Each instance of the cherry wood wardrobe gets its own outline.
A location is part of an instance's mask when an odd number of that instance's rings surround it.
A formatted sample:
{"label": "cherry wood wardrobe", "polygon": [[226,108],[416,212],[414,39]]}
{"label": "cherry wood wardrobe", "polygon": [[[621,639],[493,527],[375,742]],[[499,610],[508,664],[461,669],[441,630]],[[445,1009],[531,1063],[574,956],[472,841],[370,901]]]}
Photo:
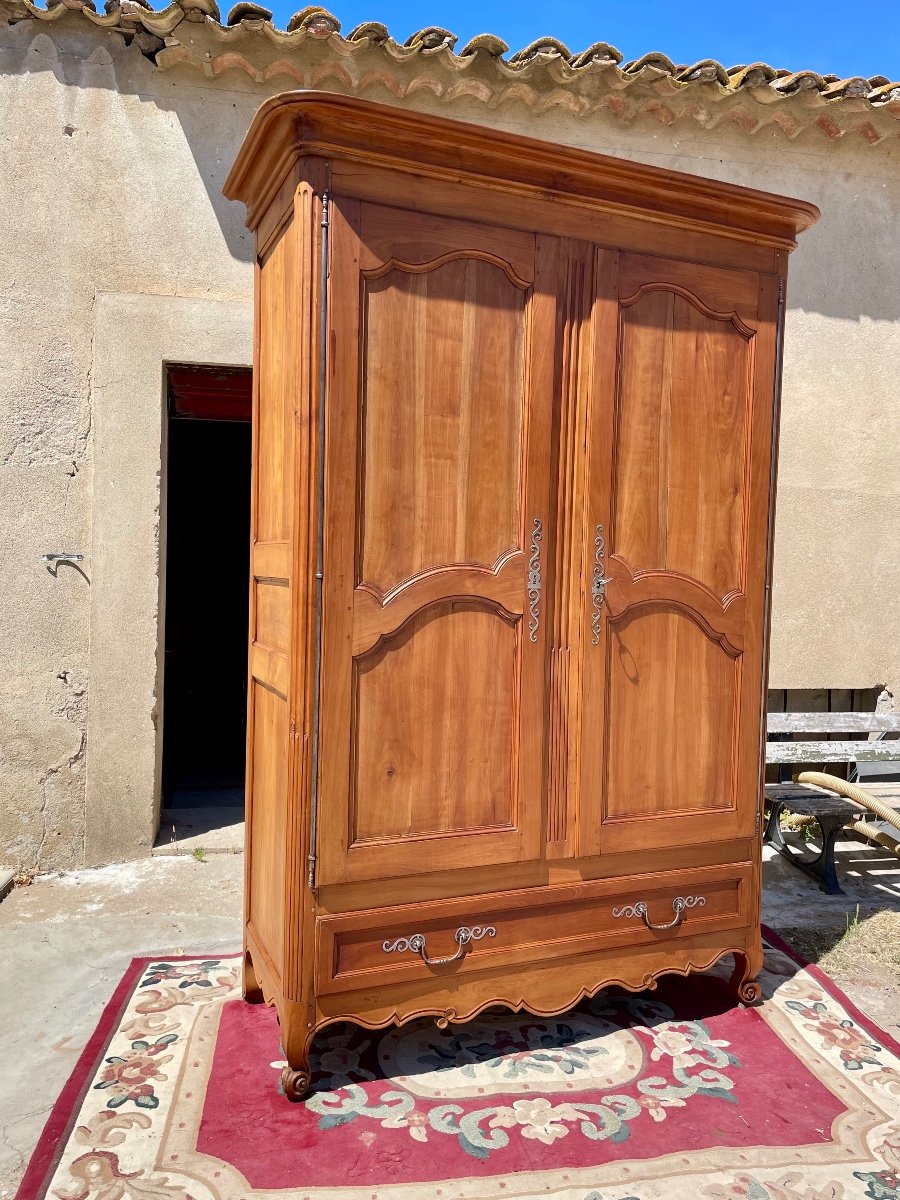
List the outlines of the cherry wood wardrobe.
{"label": "cherry wood wardrobe", "polygon": [[244,203],[257,243],[247,819],[245,996],[277,1005],[286,1057],[285,1092],[295,1099],[309,1086],[311,1040],[324,1025],[347,1019],[372,1029],[432,1014],[440,1024],[468,1021],[491,1004],[555,1015],[609,985],[645,989],[662,973],[701,970],[731,953],[735,998],[758,998],[761,782],[781,331],[788,252],[818,214],[810,204],[448,120],[328,94],[295,91],[262,104],[224,188]]}

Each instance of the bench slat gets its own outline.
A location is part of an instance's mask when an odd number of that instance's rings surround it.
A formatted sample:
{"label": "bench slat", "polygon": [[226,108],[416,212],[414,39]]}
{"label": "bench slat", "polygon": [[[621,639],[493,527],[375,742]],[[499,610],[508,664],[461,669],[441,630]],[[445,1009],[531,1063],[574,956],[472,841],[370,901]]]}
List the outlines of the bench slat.
{"label": "bench slat", "polygon": [[[836,794],[815,785],[790,782],[765,783],[765,795],[768,800],[779,798],[788,800],[796,796],[810,797]],[[900,808],[900,783],[884,785],[856,785],[891,807]]]}
{"label": "bench slat", "polygon": [[789,811],[804,815],[828,815],[851,820],[856,816],[864,815],[863,808],[836,794],[813,786],[796,784],[775,784],[765,786],[766,799],[771,802],[782,801]]}
{"label": "bench slat", "polygon": [[839,733],[900,732],[900,713],[831,712],[827,713],[767,713],[767,729],[769,733]]}
{"label": "bench slat", "polygon": [[770,742],[766,744],[766,763],[771,764],[847,762],[856,761],[889,761],[900,760],[900,741],[822,741]]}

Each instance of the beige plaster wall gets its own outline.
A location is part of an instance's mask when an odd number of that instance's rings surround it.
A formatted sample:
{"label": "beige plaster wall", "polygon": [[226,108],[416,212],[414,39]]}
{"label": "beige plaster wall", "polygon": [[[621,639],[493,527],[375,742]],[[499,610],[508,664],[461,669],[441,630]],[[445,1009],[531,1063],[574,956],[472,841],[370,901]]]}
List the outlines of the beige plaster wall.
{"label": "beige plaster wall", "polygon": [[[72,14],[49,26],[26,21],[0,31],[0,128],[5,146],[0,202],[11,231],[0,240],[0,534],[0,861],[55,869],[148,849],[156,768],[147,748],[159,734],[157,648],[158,547],[164,490],[161,474],[162,367],[156,416],[148,412],[153,389],[132,390],[132,378],[147,378],[147,336],[183,321],[177,342],[203,356],[241,306],[251,314],[252,250],[240,207],[222,200],[220,187],[254,111],[263,96],[293,85],[277,75],[261,88],[237,70],[210,81],[185,67],[159,72],[133,48]],[[625,127],[608,111],[581,120],[558,108],[537,116],[512,102],[490,109],[472,98],[442,103],[421,90],[410,106],[814,200],[824,213],[792,259],[786,341],[771,682],[777,688],[900,686],[900,238],[900,142],[831,141],[815,128],[792,141],[772,129],[751,136],[724,124],[709,132],[685,120],[665,128],[648,115]],[[119,503],[117,535],[134,536],[130,573],[146,572],[138,605],[119,623],[91,620],[91,581],[102,569],[92,511],[114,514]],[[94,468],[115,443],[93,421],[99,329],[104,368],[118,405],[115,436],[128,438],[150,477],[109,504],[108,479]],[[115,720],[92,672],[104,655],[133,665],[134,704]],[[61,566],[54,578],[39,561],[45,549],[83,552],[83,571]],[[169,297],[233,302],[223,308],[189,305],[173,317]],[[122,295],[122,335],[116,340],[116,302],[107,293]],[[90,817],[85,816],[85,763],[92,778]],[[129,571],[114,573],[112,594],[129,586]],[[386,89],[371,89],[370,99],[393,100]],[[98,705],[86,723],[96,681]],[[134,294],[147,325],[135,319]]]}

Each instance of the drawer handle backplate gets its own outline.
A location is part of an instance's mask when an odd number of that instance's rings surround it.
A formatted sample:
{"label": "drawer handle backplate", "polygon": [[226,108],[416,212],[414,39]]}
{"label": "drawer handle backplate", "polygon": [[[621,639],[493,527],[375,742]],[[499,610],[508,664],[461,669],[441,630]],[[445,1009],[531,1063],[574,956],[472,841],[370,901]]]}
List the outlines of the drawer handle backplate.
{"label": "drawer handle backplate", "polygon": [[391,941],[387,940],[382,943],[382,950],[386,953],[412,951],[418,953],[427,966],[444,966],[460,960],[466,953],[471,942],[480,940],[486,936],[495,937],[496,929],[492,926],[477,926],[471,927],[461,926],[455,931],[454,938],[457,944],[457,950],[452,956],[432,958],[427,955],[425,936],[419,932]]}
{"label": "drawer handle backplate", "polygon": [[664,931],[676,928],[682,923],[686,910],[706,904],[706,898],[702,896],[678,896],[673,899],[672,906],[675,915],[670,922],[662,924],[655,924],[649,920],[647,902],[642,900],[630,905],[611,910],[613,918],[631,917],[640,916],[647,928],[653,931]]}

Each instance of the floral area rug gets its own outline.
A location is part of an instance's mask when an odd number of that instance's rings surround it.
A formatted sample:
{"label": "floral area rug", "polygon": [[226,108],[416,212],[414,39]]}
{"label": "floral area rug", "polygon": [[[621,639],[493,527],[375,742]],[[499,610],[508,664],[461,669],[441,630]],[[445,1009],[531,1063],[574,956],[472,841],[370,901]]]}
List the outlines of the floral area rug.
{"label": "floral area rug", "polygon": [[634,995],[609,991],[555,1019],[497,1012],[443,1032],[426,1020],[375,1033],[344,1024],[327,1029],[315,1040],[314,1089],[304,1103],[291,1105],[280,1092],[279,1028],[273,1010],[240,1000],[239,958],[134,960],[52,1115],[18,1194],[22,1200],[359,1200],[736,1200],[900,1200],[900,1048],[867,1021],[817,969],[801,967],[772,936],[768,937],[763,1004],[754,1010],[733,1006],[725,987],[726,965],[701,977],[663,979],[657,991]]}

